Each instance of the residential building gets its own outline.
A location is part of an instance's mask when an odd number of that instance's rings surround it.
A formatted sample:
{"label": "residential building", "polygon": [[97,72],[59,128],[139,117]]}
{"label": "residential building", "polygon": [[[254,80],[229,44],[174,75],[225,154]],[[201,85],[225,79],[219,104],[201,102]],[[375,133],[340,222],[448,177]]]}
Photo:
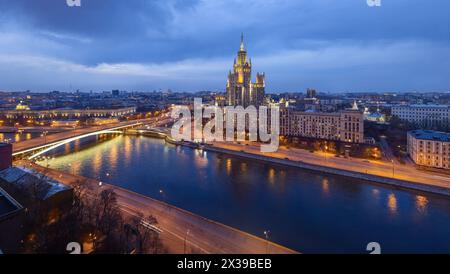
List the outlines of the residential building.
{"label": "residential building", "polygon": [[428,127],[446,125],[450,124],[450,105],[428,104],[415,104],[411,105],[396,105],[392,106],[392,116],[396,116],[400,119],[406,121],[419,125],[423,127]]}
{"label": "residential building", "polygon": [[418,165],[437,168],[450,169],[450,133],[427,130],[416,130],[407,132],[407,150],[412,160]]}
{"label": "residential building", "polygon": [[280,119],[280,132],[282,136],[315,138],[319,139],[332,140],[353,143],[364,143],[364,116],[355,103],[352,108],[337,112],[330,113],[309,111],[296,111],[290,108],[281,108]]}

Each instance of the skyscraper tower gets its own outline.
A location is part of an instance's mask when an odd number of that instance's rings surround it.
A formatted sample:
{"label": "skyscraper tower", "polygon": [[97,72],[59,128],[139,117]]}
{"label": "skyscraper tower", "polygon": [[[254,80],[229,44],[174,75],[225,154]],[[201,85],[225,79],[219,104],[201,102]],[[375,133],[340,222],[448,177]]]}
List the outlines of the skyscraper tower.
{"label": "skyscraper tower", "polygon": [[237,57],[234,61],[233,70],[229,72],[226,90],[227,96],[227,104],[233,106],[240,105],[246,107],[250,105],[258,106],[264,103],[265,89],[265,73],[257,73],[256,82],[252,84],[251,79],[252,66],[251,59],[247,59],[247,53],[245,47],[243,33],[241,36],[241,42]]}

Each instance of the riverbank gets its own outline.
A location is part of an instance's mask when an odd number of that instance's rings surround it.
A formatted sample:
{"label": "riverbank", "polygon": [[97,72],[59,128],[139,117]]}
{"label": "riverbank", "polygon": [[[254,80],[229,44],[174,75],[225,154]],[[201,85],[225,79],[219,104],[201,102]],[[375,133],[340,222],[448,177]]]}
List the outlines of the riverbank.
{"label": "riverbank", "polygon": [[[157,218],[158,222],[158,226],[162,231],[160,235],[163,242],[169,253],[181,254],[185,252],[192,253],[233,254],[263,254],[267,253],[276,254],[293,254],[297,252],[242,231],[208,219],[168,204],[119,187],[103,183],[102,184],[97,180],[66,173],[52,169],[48,169],[33,163],[26,161],[21,161],[14,164],[27,167],[43,173],[47,176],[68,185],[72,185],[78,182],[82,182],[87,185],[92,193],[97,193],[99,189],[113,189],[118,197],[118,203],[124,214],[136,215],[140,213],[146,216],[151,214]],[[186,244],[186,251],[184,247]]]}
{"label": "riverbank", "polygon": [[0,128],[0,133],[41,133],[41,135],[44,131],[50,134],[51,133],[58,133],[74,129],[70,127],[11,127],[3,126],[1,127]]}
{"label": "riverbank", "polygon": [[201,149],[213,152],[226,154],[239,157],[267,162],[275,164],[293,167],[331,174],[339,176],[349,177],[355,179],[389,185],[391,186],[419,191],[429,192],[430,193],[448,196],[450,197],[450,188],[442,187],[429,184],[424,184],[379,176],[375,175],[333,168],[311,164],[299,161],[294,161],[286,159],[281,159],[273,157],[254,154],[241,151],[237,151],[223,148],[219,148],[207,145],[201,147]]}
{"label": "riverbank", "polygon": [[[293,167],[340,176],[351,178],[367,182],[378,183],[400,188],[431,193],[450,197],[450,178],[445,178],[440,175],[429,174],[415,170],[408,167],[389,166],[389,164],[381,162],[375,162],[347,159],[336,159],[335,157],[326,155],[322,158],[305,151],[303,152],[290,150],[284,151],[269,155],[265,155],[259,151],[259,147],[240,144],[218,143],[203,145],[191,142],[177,142],[173,140],[165,132],[155,131],[147,131],[144,135],[164,139],[169,143],[189,147],[194,149],[198,148],[212,152],[221,153],[243,158],[267,162],[275,164]],[[361,173],[357,170],[365,170]],[[386,176],[391,173],[392,171],[392,176]]]}

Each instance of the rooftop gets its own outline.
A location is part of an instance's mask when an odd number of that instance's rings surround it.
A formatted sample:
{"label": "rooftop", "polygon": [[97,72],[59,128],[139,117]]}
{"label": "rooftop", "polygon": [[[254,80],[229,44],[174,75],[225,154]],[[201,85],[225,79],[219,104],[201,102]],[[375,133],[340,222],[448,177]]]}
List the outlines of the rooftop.
{"label": "rooftop", "polygon": [[441,132],[429,130],[416,130],[408,132],[408,134],[413,135],[415,138],[423,140],[438,141],[446,142],[450,142],[450,133]]}
{"label": "rooftop", "polygon": [[45,200],[60,192],[69,190],[71,188],[58,182],[33,171],[28,169],[15,167],[12,167],[7,169],[0,171],[0,179],[10,184],[27,188],[32,186],[37,188],[37,194],[40,199]]}
{"label": "rooftop", "polygon": [[402,107],[419,108],[441,108],[445,109],[446,108],[450,108],[450,105],[434,104],[412,104],[410,105],[395,105],[392,107]]}
{"label": "rooftop", "polygon": [[12,144],[1,142],[0,143],[0,149],[2,147],[6,147],[11,145]]}
{"label": "rooftop", "polygon": [[15,213],[21,209],[22,209],[22,206],[16,201],[5,191],[1,188],[0,189],[0,219],[1,219]]}

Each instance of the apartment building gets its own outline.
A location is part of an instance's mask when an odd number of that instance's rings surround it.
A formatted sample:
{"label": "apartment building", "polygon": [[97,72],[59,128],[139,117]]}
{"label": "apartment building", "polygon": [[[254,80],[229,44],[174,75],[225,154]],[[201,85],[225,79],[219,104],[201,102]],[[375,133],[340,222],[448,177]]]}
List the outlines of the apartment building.
{"label": "apartment building", "polygon": [[450,123],[450,105],[426,104],[422,104],[420,105],[398,105],[392,106],[392,115],[398,117],[399,119],[423,126],[444,125]]}
{"label": "apartment building", "polygon": [[439,132],[427,130],[414,130],[407,133],[407,150],[412,160],[418,165],[437,168],[450,169],[450,133]]}
{"label": "apartment building", "polygon": [[409,132],[408,133],[408,153],[412,160],[417,164],[423,166],[439,168],[450,169],[450,133],[441,132],[429,130],[414,130]]}
{"label": "apartment building", "polygon": [[344,110],[339,112],[328,113],[308,111],[304,112],[293,110],[289,108],[282,108],[280,115],[280,132],[282,136],[314,138],[339,141],[351,143],[364,143],[364,117],[363,112],[359,111],[355,103],[353,108]]}

